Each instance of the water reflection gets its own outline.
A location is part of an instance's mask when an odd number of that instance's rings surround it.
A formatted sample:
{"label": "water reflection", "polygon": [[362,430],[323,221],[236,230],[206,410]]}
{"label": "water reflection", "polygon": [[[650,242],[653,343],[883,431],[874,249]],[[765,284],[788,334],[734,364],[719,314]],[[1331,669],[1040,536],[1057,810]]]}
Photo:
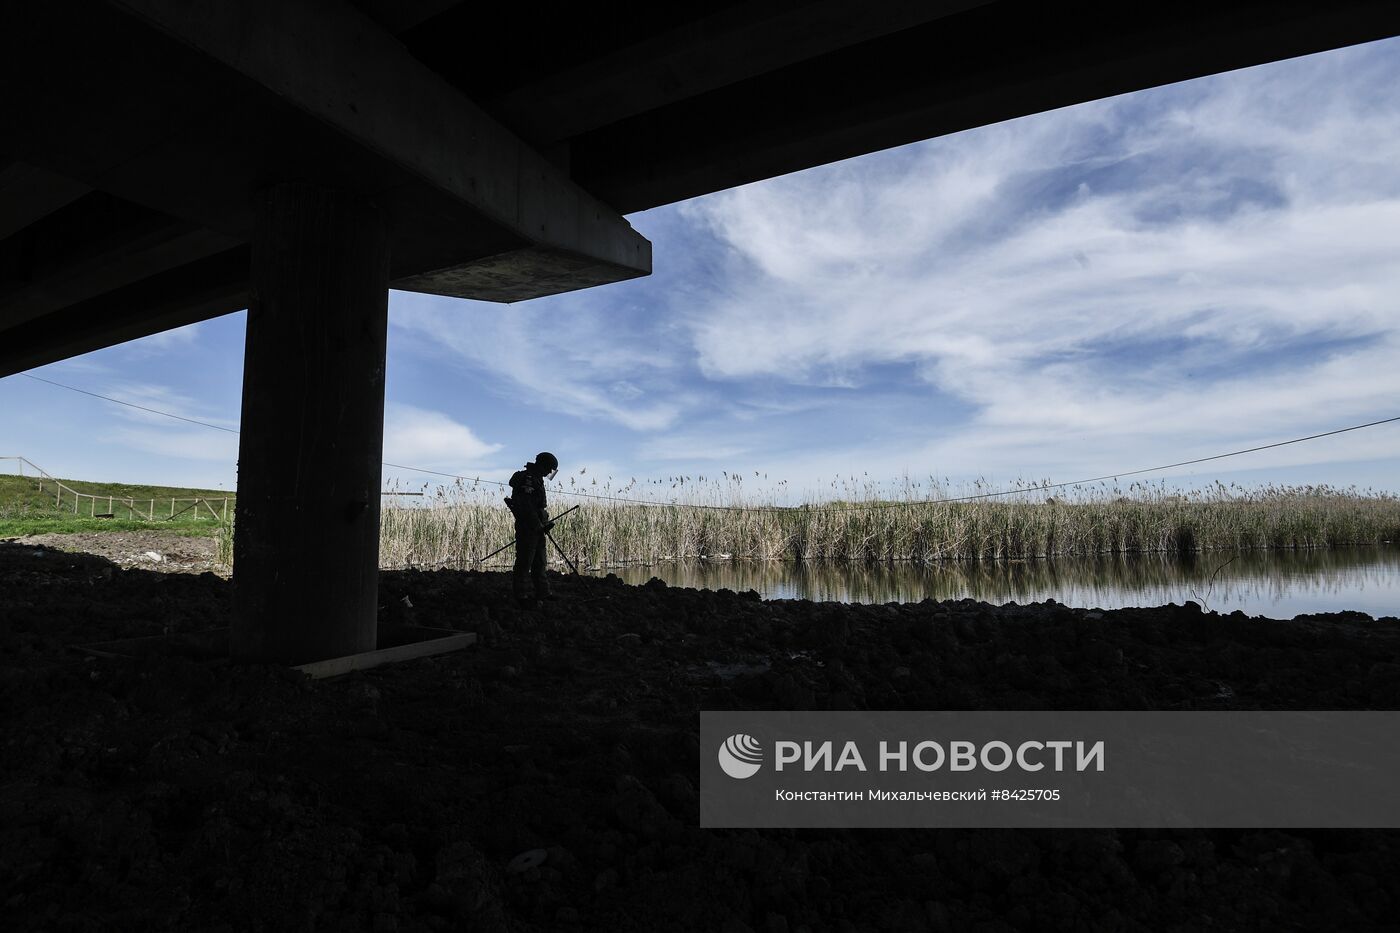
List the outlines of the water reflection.
{"label": "water reflection", "polygon": [[972,598],[996,604],[1033,602],[1051,599],[1072,606],[1103,609],[1196,601],[1211,609],[1285,618],[1304,613],[1356,610],[1376,616],[1400,615],[1400,546],[1284,551],[1211,552],[1181,557],[1158,555],[1121,555],[1024,561],[951,562],[933,566],[764,563],[664,563],[615,570],[628,583],[643,583],[654,575],[673,585],[712,589],[755,590],[765,597],[874,603]]}

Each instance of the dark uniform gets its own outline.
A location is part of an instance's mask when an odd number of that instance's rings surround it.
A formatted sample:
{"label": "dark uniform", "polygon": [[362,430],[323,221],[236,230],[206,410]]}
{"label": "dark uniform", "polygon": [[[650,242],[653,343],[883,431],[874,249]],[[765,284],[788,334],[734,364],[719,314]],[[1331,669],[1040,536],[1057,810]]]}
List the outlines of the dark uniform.
{"label": "dark uniform", "polygon": [[548,521],[546,494],[543,477],[536,475],[526,468],[512,474],[509,483],[513,493],[509,501],[515,522],[516,548],[512,585],[516,600],[527,600],[527,578],[533,584],[534,599],[545,599],[550,595],[546,576],[547,546],[545,527]]}

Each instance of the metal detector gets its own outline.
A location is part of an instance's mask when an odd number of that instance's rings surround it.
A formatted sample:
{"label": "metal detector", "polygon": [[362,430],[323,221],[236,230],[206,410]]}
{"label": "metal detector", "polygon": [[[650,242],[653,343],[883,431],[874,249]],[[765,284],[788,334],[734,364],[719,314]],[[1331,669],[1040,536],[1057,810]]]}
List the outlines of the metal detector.
{"label": "metal detector", "polygon": [[[567,557],[552,537],[547,530],[545,534],[574,574],[578,574],[577,568]],[[476,563],[481,563],[516,544],[517,539],[512,539],[511,541],[487,555],[477,559]],[[571,512],[579,508],[578,504],[566,510],[551,520],[551,522],[557,522]]]}

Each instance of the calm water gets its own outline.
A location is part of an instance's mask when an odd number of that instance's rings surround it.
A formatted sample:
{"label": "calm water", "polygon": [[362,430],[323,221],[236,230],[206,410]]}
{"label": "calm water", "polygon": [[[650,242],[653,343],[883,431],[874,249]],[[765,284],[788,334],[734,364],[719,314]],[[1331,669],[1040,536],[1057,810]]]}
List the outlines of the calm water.
{"label": "calm water", "polygon": [[875,603],[972,598],[996,604],[1037,602],[1049,599],[1074,607],[1111,609],[1129,606],[1153,606],[1194,600],[1212,610],[1282,618],[1308,613],[1356,610],[1378,617],[1400,615],[1400,545],[1305,551],[1212,552],[1179,559],[1153,555],[1019,561],[953,562],[930,567],[911,565],[800,565],[789,563],[659,563],[648,567],[634,566],[614,571],[628,583],[643,583],[655,575],[671,585],[714,589],[755,590],[765,597]]}

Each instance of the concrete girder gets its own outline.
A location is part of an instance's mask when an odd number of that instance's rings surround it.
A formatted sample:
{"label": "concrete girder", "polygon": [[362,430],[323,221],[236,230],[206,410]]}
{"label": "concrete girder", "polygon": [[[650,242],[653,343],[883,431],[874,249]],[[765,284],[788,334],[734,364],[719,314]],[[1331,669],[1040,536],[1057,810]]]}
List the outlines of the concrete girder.
{"label": "concrete girder", "polygon": [[87,194],[91,189],[81,183],[21,162],[6,160],[0,156],[0,204],[5,208],[0,214],[0,241]]}
{"label": "concrete girder", "polygon": [[353,0],[355,6],[391,34],[399,34],[415,27],[458,5],[463,0]]}
{"label": "concrete girder", "polygon": [[1099,3],[1016,4],[994,3],[748,79],[571,138],[570,163],[573,178],[625,214],[876,151],[1087,101],[1400,34],[1400,5],[1390,0],[1340,0],[1324,4],[1299,0],[1240,0],[1229,3],[1194,1],[1168,5],[1139,5],[1128,16]]}
{"label": "concrete girder", "polygon": [[0,242],[0,264],[11,287],[0,286],[0,334],[30,321],[157,274],[238,246],[237,239],[95,193]]}
{"label": "concrete girder", "polygon": [[872,0],[855,8],[848,0],[820,0],[796,5],[788,0],[765,0],[724,8],[705,17],[483,102],[496,115],[535,145],[546,145],[758,75],[988,4],[993,0]]}
{"label": "concrete girder", "polygon": [[0,332],[0,377],[246,308],[248,304],[249,251],[246,245],[201,259],[96,296]]}
{"label": "concrete girder", "polygon": [[[392,249],[391,286],[484,300],[518,300],[650,274],[651,246],[620,215],[590,195],[413,56],[365,15],[341,3],[306,0],[226,0],[196,5],[145,0],[95,5],[81,0],[52,0],[18,9],[0,36],[0,83],[15,89],[0,116],[0,135],[15,142],[13,156],[158,211],[240,239],[251,238],[255,193],[280,180],[300,180],[375,198],[383,207]],[[568,255],[574,272],[548,280],[549,292],[516,282],[509,293],[460,291],[464,268],[484,258],[497,268],[537,252],[542,257]]]}
{"label": "concrete girder", "polygon": [[[280,99],[458,201],[523,242],[497,255],[569,256],[574,268],[567,280],[575,289],[650,274],[651,246],[620,215],[573,183],[565,174],[408,53],[403,46],[354,8],[328,0],[231,0],[193,5],[181,0],[111,0],[115,4],[277,95]],[[458,289],[460,264],[396,278],[394,287],[460,297],[499,299],[493,293],[463,293]],[[505,301],[554,293],[548,290],[526,294],[528,282],[516,282]],[[563,276],[549,280],[557,288]]]}

